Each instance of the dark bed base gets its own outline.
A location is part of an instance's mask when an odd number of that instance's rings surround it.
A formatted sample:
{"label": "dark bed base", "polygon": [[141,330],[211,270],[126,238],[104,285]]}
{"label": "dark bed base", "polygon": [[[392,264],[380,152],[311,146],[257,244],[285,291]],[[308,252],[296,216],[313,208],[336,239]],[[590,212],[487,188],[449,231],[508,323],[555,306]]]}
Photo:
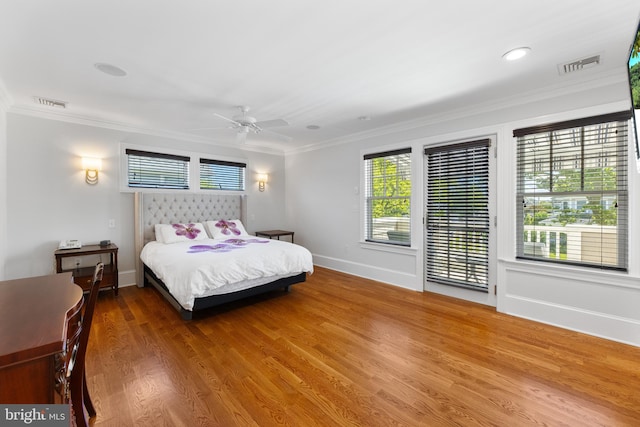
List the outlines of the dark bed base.
{"label": "dark bed base", "polygon": [[144,285],[150,284],[160,292],[170,304],[180,312],[181,317],[185,320],[191,320],[194,312],[202,310],[245,298],[265,293],[274,290],[282,288],[288,293],[290,285],[306,281],[306,273],[304,272],[297,275],[283,278],[277,280],[266,284],[251,288],[226,294],[216,295],[195,299],[194,306],[192,311],[184,309],[170,293],[162,281],[144,264]]}

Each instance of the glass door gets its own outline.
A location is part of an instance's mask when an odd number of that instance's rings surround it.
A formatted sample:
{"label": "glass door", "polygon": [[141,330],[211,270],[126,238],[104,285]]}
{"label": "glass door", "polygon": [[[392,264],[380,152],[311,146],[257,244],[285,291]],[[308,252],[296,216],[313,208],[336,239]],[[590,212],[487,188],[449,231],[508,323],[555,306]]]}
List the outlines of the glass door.
{"label": "glass door", "polygon": [[[460,143],[443,145],[425,149],[425,289],[489,304],[495,305],[495,290],[493,285],[492,252],[492,243],[491,220],[493,212],[490,194],[491,157],[490,152],[492,140],[488,138]],[[476,294],[468,294],[473,290]]]}

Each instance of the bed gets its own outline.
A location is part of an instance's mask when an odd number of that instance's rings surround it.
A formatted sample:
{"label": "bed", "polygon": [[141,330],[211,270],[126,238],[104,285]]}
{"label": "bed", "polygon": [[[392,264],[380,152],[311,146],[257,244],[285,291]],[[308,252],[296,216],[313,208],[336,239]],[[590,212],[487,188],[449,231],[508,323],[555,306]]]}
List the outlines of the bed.
{"label": "bed", "polygon": [[306,275],[313,272],[312,258],[308,250],[298,245],[283,241],[258,238],[248,233],[242,225],[246,223],[246,196],[175,193],[135,193],[135,241],[137,280],[138,286],[154,286],[185,320],[191,319],[195,312],[248,297],[279,289],[289,292],[290,285],[306,281]]}

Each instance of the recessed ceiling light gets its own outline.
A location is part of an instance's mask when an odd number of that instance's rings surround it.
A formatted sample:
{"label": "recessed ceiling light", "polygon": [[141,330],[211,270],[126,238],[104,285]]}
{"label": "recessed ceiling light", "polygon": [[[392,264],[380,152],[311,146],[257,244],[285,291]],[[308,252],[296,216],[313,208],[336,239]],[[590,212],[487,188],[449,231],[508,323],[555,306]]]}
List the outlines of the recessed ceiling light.
{"label": "recessed ceiling light", "polygon": [[96,69],[109,75],[119,77],[126,76],[127,72],[124,70],[116,66],[110,64],[104,63],[96,63],[94,65]]}
{"label": "recessed ceiling light", "polygon": [[320,129],[320,126],[316,125],[310,125],[306,126],[307,129],[312,130],[316,130]]}
{"label": "recessed ceiling light", "polygon": [[511,50],[507,52],[502,56],[505,60],[510,61],[516,60],[521,58],[527,55],[531,50],[531,48],[527,47],[520,47]]}

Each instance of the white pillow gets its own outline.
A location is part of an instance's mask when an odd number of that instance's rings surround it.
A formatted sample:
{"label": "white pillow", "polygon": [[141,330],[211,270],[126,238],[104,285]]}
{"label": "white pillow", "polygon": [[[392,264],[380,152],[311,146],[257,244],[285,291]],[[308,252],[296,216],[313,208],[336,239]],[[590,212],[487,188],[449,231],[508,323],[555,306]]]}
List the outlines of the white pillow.
{"label": "white pillow", "polygon": [[249,236],[242,223],[238,218],[233,220],[228,220],[208,221],[205,223],[210,236],[214,239],[232,237]]}
{"label": "white pillow", "polygon": [[161,243],[173,243],[185,241],[194,241],[207,239],[208,237],[203,224],[199,223],[188,223],[184,224],[179,223],[175,224],[156,224],[155,227],[156,240]]}

